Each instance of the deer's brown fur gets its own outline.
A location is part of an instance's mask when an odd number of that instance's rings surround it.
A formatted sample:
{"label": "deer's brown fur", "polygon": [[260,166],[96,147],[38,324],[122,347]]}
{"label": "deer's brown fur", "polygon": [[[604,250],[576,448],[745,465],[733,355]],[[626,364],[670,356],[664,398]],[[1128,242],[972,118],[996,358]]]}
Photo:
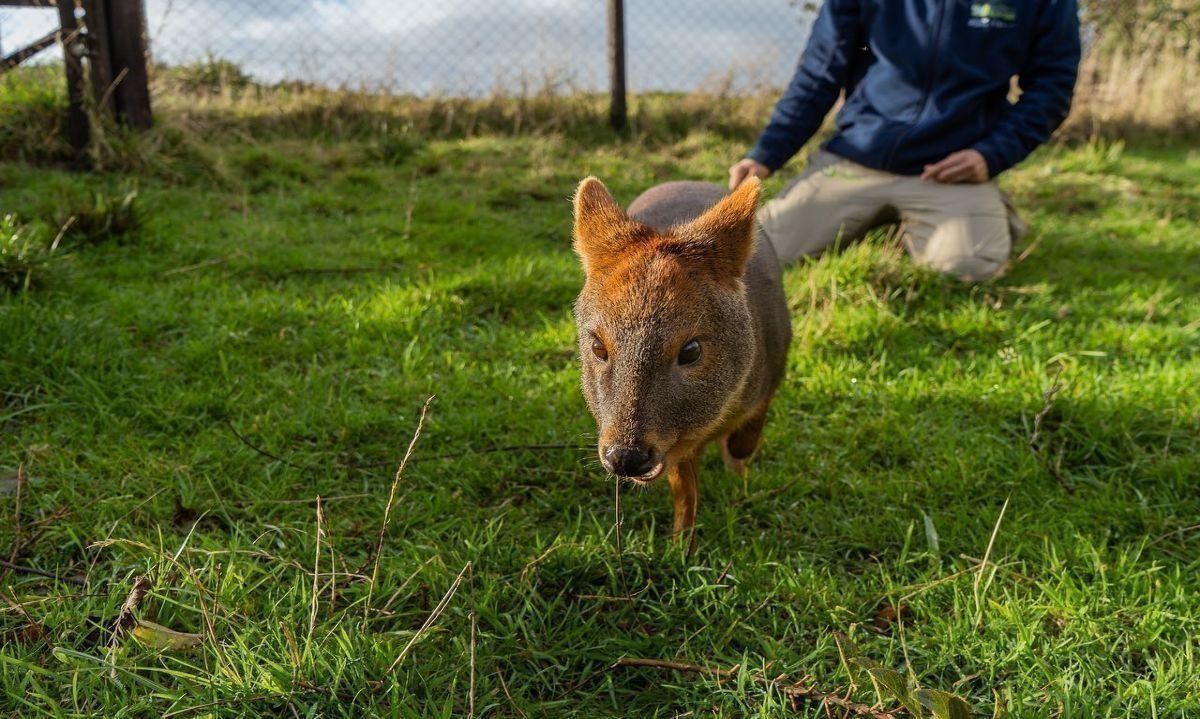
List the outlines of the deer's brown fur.
{"label": "deer's brown fur", "polygon": [[[587,277],[575,306],[584,395],[599,427],[600,460],[612,470],[612,450],[630,447],[646,454],[651,469],[633,479],[648,483],[666,472],[674,500],[676,533],[692,530],[698,498],[696,457],[707,442],[718,441],[730,467],[741,473],[758,448],[768,406],[783,377],[791,331],[778,260],[769,242],[756,231],[755,213],[760,192],[758,179],[750,179],[728,196],[716,185],[692,182],[669,183],[649,189],[623,212],[599,180],[586,178],[575,195],[574,243]],[[690,340],[698,340],[701,354],[693,363],[680,365],[680,351]]]}

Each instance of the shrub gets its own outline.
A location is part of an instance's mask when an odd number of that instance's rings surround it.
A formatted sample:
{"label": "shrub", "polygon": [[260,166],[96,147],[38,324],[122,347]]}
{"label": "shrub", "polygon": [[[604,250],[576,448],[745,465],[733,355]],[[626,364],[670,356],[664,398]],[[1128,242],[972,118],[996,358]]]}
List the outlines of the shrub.
{"label": "shrub", "polygon": [[70,159],[71,150],[62,133],[67,101],[61,67],[57,66],[17,67],[0,76],[0,159],[42,162],[56,162]]}
{"label": "shrub", "polygon": [[23,224],[15,214],[5,214],[0,220],[0,289],[9,292],[18,292],[30,288],[36,281],[40,272],[48,262],[50,254],[37,227]]}
{"label": "shrub", "polygon": [[141,221],[140,210],[136,203],[137,189],[130,189],[125,191],[111,194],[102,192],[93,193],[91,203],[61,214],[56,219],[57,224],[61,227],[64,238],[82,244],[98,244],[111,240],[126,240],[140,227]]}
{"label": "shrub", "polygon": [[370,155],[373,159],[390,164],[397,165],[402,164],[411,158],[421,150],[423,143],[411,130],[411,125],[404,125],[400,130],[387,131],[375,142],[370,151]]}
{"label": "shrub", "polygon": [[173,89],[186,94],[206,94],[217,95],[227,92],[238,95],[252,85],[254,79],[237,64],[229,60],[210,56],[202,61],[176,66],[162,66],[156,69],[156,79]]}

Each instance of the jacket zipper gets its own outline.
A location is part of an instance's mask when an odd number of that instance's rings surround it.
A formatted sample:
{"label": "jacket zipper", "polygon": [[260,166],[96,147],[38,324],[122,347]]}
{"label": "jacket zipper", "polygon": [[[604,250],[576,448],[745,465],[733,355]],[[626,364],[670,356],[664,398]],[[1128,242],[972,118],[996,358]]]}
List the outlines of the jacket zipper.
{"label": "jacket zipper", "polygon": [[[927,108],[938,68],[938,61],[942,44],[941,34],[948,5],[952,5],[955,0],[934,0],[939,2],[938,14],[933,27],[933,51],[929,71],[919,109],[914,118],[914,124],[923,116]],[[903,141],[911,132],[912,126],[901,133],[893,145],[884,164],[884,169],[890,171],[895,155]]]}

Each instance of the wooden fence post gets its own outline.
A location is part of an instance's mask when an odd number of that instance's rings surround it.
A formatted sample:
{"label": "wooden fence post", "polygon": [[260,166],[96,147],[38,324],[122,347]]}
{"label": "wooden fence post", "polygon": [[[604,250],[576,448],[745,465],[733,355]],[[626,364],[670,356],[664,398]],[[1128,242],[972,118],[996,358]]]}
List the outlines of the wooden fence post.
{"label": "wooden fence post", "polygon": [[89,57],[89,69],[91,78],[93,98],[98,109],[109,114],[115,112],[114,94],[109,32],[106,14],[106,0],[82,0],[82,6],[85,12],[84,19],[87,30]]}
{"label": "wooden fence post", "polygon": [[[0,6],[55,8],[59,18],[59,29],[0,59],[0,72],[10,70],[57,41],[62,47],[68,98],[66,137],[81,161],[89,140],[90,131],[88,103],[95,102],[93,109],[101,113],[114,113],[118,121],[137,129],[148,129],[152,123],[148,82],[145,14],[142,0],[0,0]],[[90,98],[85,84],[84,61],[86,57],[91,84]],[[82,28],[78,19],[80,9],[84,18]]]}
{"label": "wooden fence post", "polygon": [[79,30],[75,15],[76,6],[74,0],[58,0],[57,6],[60,22],[60,42],[62,47],[68,93],[67,138],[73,149],[80,153],[86,148],[89,136],[89,126],[84,104],[84,87],[80,48]]}
{"label": "wooden fence post", "polygon": [[608,50],[610,85],[610,124],[615,131],[623,131],[627,126],[627,119],[625,54],[624,0],[608,0]]}
{"label": "wooden fence post", "polygon": [[94,0],[105,5],[104,13],[107,27],[108,53],[111,59],[110,71],[113,85],[114,103],[118,119],[135,129],[148,129],[152,124],[147,67],[146,26],[142,0]]}

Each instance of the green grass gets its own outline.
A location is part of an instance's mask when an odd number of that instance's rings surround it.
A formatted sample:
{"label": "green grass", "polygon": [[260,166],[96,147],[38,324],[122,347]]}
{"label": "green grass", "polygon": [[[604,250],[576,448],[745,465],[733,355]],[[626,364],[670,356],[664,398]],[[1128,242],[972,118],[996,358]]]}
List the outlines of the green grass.
{"label": "green grass", "polygon": [[[872,241],[786,271],[796,333],[785,386],[773,405],[763,450],[747,483],[725,473],[713,455],[702,462],[699,552],[687,558],[669,541],[670,507],[665,487],[623,495],[621,541],[614,532],[614,491],[588,450],[475,451],[518,444],[587,444],[594,430],[579,391],[569,306],[583,278],[569,247],[569,196],[578,178],[596,173],[625,201],[658,180],[720,177],[751,138],[708,132],[620,143],[561,135],[377,138],[243,132],[202,137],[210,172],[91,175],[0,163],[0,210],[52,225],[69,208],[138,188],[138,226],[122,239],[61,248],[38,288],[0,301],[0,558],[65,578],[0,571],[0,715],[16,717],[465,716],[473,695],[476,716],[827,716],[819,704],[790,702],[754,678],[784,674],[839,694],[851,685],[835,646],[835,631],[851,636],[863,656],[968,699],[978,714],[1023,717],[1182,717],[1200,714],[1197,650],[1200,622],[1200,321],[1200,156],[1195,151],[1092,146],[1044,151],[1003,180],[1035,229],[1010,275],[970,287],[915,269],[898,249]],[[150,578],[136,617],[202,636],[195,649],[154,649],[108,635],[137,576]],[[397,493],[373,591],[368,578],[395,469],[428,396],[438,396]],[[628,655],[744,669],[734,681],[609,665]],[[466,566],[472,569],[396,669],[388,670]],[[1059,367],[1062,385],[1041,420],[1036,453],[1028,444]],[[907,608],[896,625],[877,618],[885,605]],[[870,704],[869,685],[852,694]]]}

